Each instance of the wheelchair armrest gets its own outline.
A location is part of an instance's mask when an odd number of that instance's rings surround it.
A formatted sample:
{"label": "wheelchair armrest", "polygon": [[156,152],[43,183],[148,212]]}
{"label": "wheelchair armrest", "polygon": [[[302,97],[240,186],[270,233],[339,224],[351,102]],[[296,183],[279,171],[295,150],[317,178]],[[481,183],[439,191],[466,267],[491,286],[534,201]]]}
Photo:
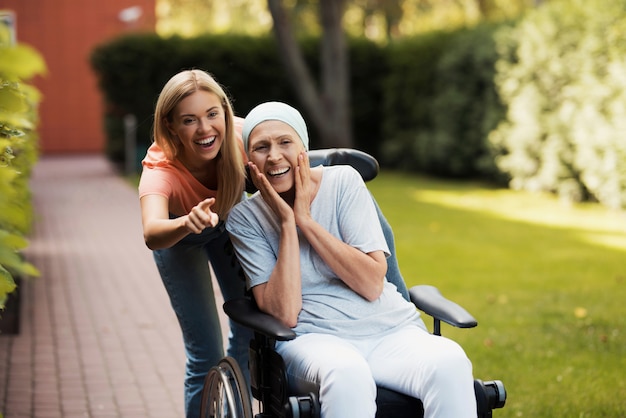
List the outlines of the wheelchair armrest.
{"label": "wheelchair armrest", "polygon": [[[433,317],[436,321],[442,321],[458,328],[471,328],[477,326],[477,320],[461,306],[445,298],[436,287],[428,285],[420,285],[412,287],[409,291],[410,299],[416,305],[418,309]],[[438,327],[437,322],[434,326]]]}
{"label": "wheelchair armrest", "polygon": [[223,306],[224,310],[228,317],[235,322],[267,337],[279,341],[285,341],[294,339],[296,335],[294,331],[272,316],[261,311],[252,300],[243,298],[227,301]]}

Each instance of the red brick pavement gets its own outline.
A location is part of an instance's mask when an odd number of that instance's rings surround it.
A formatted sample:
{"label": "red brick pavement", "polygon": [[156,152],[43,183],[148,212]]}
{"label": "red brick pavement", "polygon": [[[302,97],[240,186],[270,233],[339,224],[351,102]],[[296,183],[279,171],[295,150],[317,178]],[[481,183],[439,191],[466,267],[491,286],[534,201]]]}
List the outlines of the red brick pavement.
{"label": "red brick pavement", "polygon": [[182,385],[184,370],[184,354],[179,328],[149,251],[143,244],[139,208],[136,190],[121,178],[104,158],[99,156],[73,156],[69,157],[43,157],[35,168],[31,182],[36,218],[26,258],[40,269],[41,277],[22,284],[21,331],[17,336],[0,335],[0,411],[6,418],[21,417],[177,417],[183,415]]}

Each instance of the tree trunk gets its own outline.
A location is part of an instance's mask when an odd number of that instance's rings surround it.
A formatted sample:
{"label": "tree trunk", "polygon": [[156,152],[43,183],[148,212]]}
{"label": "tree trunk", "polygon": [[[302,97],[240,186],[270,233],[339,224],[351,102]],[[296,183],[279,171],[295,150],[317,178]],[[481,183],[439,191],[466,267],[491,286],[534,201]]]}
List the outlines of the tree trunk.
{"label": "tree trunk", "polygon": [[321,49],[321,56],[322,70],[321,74],[322,86],[322,97],[328,118],[327,122],[332,129],[327,134],[328,146],[352,147],[350,115],[349,59],[342,24],[342,19],[345,0],[320,0],[320,17],[323,29]]}
{"label": "tree trunk", "polygon": [[349,106],[349,71],[348,56],[342,26],[342,19],[345,0],[320,0],[320,16],[323,32],[321,47],[321,87],[319,92],[308,69],[296,40],[286,12],[280,0],[268,0],[268,5],[274,21],[274,29],[281,57],[285,65],[288,76],[304,108],[303,110],[308,116],[308,126],[313,125],[319,134],[319,144],[314,144],[313,148],[344,147],[353,147]]}

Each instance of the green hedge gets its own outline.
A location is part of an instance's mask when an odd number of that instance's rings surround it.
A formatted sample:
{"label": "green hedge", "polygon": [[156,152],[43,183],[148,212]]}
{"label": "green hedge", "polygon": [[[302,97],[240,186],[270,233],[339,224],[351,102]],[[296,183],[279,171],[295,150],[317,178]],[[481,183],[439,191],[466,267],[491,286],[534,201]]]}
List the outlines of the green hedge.
{"label": "green hedge", "polygon": [[99,78],[100,87],[105,97],[106,105],[105,126],[107,137],[107,155],[114,161],[124,161],[124,132],[122,117],[128,113],[134,114],[138,119],[137,142],[140,153],[150,145],[154,105],[161,89],[170,77],[183,69],[198,68],[208,71],[222,84],[233,100],[235,113],[242,116],[260,101],[268,99],[294,101],[271,37],[259,38],[236,36],[204,36],[188,39],[178,37],[162,38],[154,34],[136,34],[119,37],[94,49],[91,58],[91,63]]}
{"label": "green hedge", "polygon": [[626,60],[626,0],[553,0],[531,13],[516,26],[499,34],[498,45],[500,55],[498,81],[500,95],[508,105],[507,118],[491,136],[492,144],[503,154],[497,161],[499,168],[510,174],[512,188],[555,192],[567,200],[596,200],[609,207],[626,208]]}
{"label": "green hedge", "polygon": [[[34,76],[45,72],[45,63],[37,51],[25,45],[12,46],[7,42],[0,41],[0,308],[4,307],[7,295],[15,289],[15,277],[38,275],[37,270],[30,264],[24,261],[20,253],[27,245],[25,235],[29,232],[32,222],[32,207],[30,189],[28,183],[32,169],[36,161],[38,137],[36,127],[38,118],[37,105],[40,100],[40,94],[34,87],[24,82]],[[6,36],[0,36],[0,40],[8,40]]]}
{"label": "green hedge", "polygon": [[[492,83],[495,54],[489,28],[448,33],[437,33],[384,47],[363,39],[348,39],[351,70],[352,127],[356,147],[374,155],[385,165],[456,176],[470,176],[490,174],[494,171],[493,159],[488,158],[485,139],[495,116],[501,113]],[[211,72],[232,96],[236,113],[243,116],[257,103],[264,100],[283,100],[299,105],[297,98],[284,72],[273,38],[221,35],[184,39],[176,37],[162,38],[152,34],[135,34],[119,37],[97,47],[91,57],[92,66],[98,75],[107,105],[104,119],[108,140],[107,154],[115,161],[123,161],[124,155],[122,116],[126,113],[135,113],[139,122],[137,133],[140,155],[149,144],[153,108],[156,96],[167,79],[176,72],[186,68],[201,68]],[[319,67],[319,39],[301,39],[304,57],[316,78]],[[311,131],[311,143],[315,146],[317,131]],[[477,56],[472,44],[483,44]]]}
{"label": "green hedge", "polygon": [[[458,178],[482,178],[517,188],[549,190],[574,199],[594,199],[613,207],[626,207],[626,152],[623,138],[626,104],[626,65],[622,57],[626,55],[625,0],[555,0],[538,7],[518,21],[489,24],[453,31],[441,31],[395,41],[385,47],[362,39],[349,39],[353,132],[356,147],[371,153],[386,167]],[[138,116],[140,153],[149,145],[153,106],[163,83],[176,72],[186,68],[200,68],[210,71],[230,91],[237,114],[243,115],[262,100],[283,100],[301,107],[284,72],[273,38],[223,35],[189,39],[173,38],[164,39],[154,35],[129,35],[109,41],[95,49],[91,58],[107,103],[108,154],[114,161],[123,161],[123,131],[120,118],[127,112]],[[319,69],[319,39],[300,40],[309,69]],[[311,131],[311,144],[315,147],[317,132]]]}
{"label": "green hedge", "polygon": [[[258,103],[267,100],[281,100],[298,105],[298,100],[283,70],[273,38],[269,37],[225,36],[205,36],[189,39],[183,39],[178,37],[162,38],[152,34],[140,34],[120,37],[94,48],[91,58],[91,63],[99,78],[100,88],[104,94],[106,105],[105,126],[107,138],[107,154],[112,160],[120,162],[124,159],[124,133],[122,118],[125,113],[135,114],[138,121],[137,142],[141,152],[150,144],[153,119],[153,109],[158,93],[167,80],[178,71],[190,68],[199,68],[209,71],[226,89],[232,99],[236,114],[243,116]],[[372,43],[354,39],[350,50],[352,63],[358,70],[352,74],[354,83],[359,86],[353,97],[354,101],[366,102],[365,98],[381,97],[380,86],[384,62],[382,51]],[[377,126],[370,116],[369,110],[365,107],[354,112],[363,121],[354,123],[355,137],[361,138],[362,148],[374,153],[379,136],[375,130]],[[318,55],[319,45],[317,39],[302,40],[303,51],[310,68],[319,69]],[[311,132],[311,143],[315,144],[316,132]],[[379,63],[370,67],[369,62]]]}
{"label": "green hedge", "polygon": [[406,39],[391,45],[388,52],[389,74],[385,82],[385,115],[384,136],[391,139],[384,144],[383,163],[408,170],[455,177],[484,177],[496,179],[498,175],[486,138],[502,117],[504,110],[498,99],[494,82],[496,54],[493,36],[496,27],[484,25],[479,27],[451,32],[437,32],[419,37]]}

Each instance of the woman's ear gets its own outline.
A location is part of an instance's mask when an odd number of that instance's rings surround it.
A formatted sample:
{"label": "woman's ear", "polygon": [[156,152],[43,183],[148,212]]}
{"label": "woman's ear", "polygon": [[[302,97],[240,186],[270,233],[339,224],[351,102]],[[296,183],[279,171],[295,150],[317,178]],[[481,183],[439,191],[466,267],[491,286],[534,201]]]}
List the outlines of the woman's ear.
{"label": "woman's ear", "polygon": [[172,137],[177,137],[177,134],[172,125],[172,124],[167,117],[163,117],[163,122],[166,128]]}

